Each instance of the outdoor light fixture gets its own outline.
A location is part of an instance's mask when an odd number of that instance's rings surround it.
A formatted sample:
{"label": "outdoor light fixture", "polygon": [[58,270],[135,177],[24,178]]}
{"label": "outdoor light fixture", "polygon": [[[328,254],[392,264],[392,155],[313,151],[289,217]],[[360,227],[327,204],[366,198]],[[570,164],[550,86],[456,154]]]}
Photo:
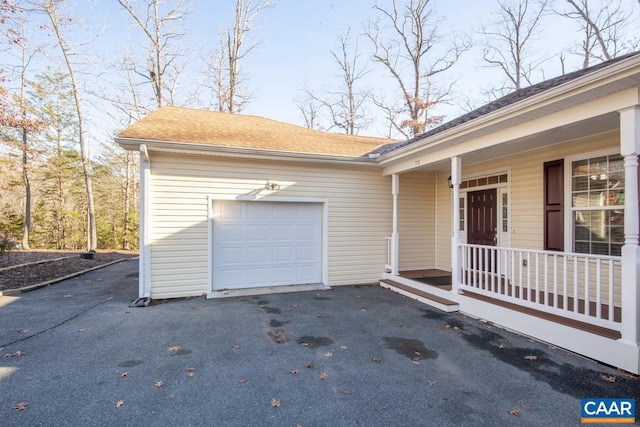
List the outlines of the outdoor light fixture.
{"label": "outdoor light fixture", "polygon": [[450,175],[447,180],[448,186],[451,190],[453,188],[452,179],[452,178]]}
{"label": "outdoor light fixture", "polygon": [[280,190],[281,186],[275,182],[267,181],[267,182],[264,187],[267,190],[273,191]]}

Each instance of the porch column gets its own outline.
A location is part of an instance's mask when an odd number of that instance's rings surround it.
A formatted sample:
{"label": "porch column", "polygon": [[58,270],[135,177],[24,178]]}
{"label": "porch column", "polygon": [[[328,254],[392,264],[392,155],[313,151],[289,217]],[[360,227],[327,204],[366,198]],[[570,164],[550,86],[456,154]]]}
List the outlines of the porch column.
{"label": "porch column", "polygon": [[453,202],[452,223],[453,232],[451,244],[451,252],[452,292],[459,292],[461,252],[459,247],[460,239],[460,194],[461,172],[461,159],[457,156],[451,158],[451,181],[453,186],[452,193]]}
{"label": "porch column", "polygon": [[398,222],[398,206],[399,184],[399,174],[392,174],[392,184],[393,206],[393,217],[391,247],[391,253],[392,275],[399,275],[399,245]]}
{"label": "porch column", "polygon": [[638,156],[640,152],[640,105],[620,111],[620,132],[621,154],[624,158],[625,174],[624,223],[625,242],[622,251],[622,295],[622,340],[635,345],[640,344],[640,258],[639,235],[640,228],[639,219],[638,170]]}

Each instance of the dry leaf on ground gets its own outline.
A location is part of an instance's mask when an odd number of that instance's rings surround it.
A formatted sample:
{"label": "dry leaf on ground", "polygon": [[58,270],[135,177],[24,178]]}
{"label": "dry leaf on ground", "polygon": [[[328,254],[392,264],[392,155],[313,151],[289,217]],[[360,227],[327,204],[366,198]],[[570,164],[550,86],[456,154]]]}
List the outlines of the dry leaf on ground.
{"label": "dry leaf on ground", "polygon": [[320,378],[321,380],[325,380],[328,379],[329,375],[325,372],[324,372],[320,374]]}
{"label": "dry leaf on ground", "polygon": [[19,357],[26,355],[24,354],[26,353],[19,351],[17,351],[13,353],[7,353],[3,355],[4,358]]}
{"label": "dry leaf on ground", "polygon": [[157,380],[154,385],[159,388],[163,386],[164,384],[165,383],[161,380]]}
{"label": "dry leaf on ground", "polygon": [[524,357],[524,359],[529,360],[537,360],[538,358],[537,356],[533,355],[528,355]]}
{"label": "dry leaf on ground", "polygon": [[438,383],[434,380],[428,380],[428,384],[431,386],[433,386],[437,384]]}
{"label": "dry leaf on ground", "polygon": [[237,350],[241,348],[241,346],[239,345],[233,345],[232,348],[233,350]]}
{"label": "dry leaf on ground", "polygon": [[281,402],[278,400],[274,398],[272,398],[271,401],[271,406],[274,407],[279,407],[281,406]]}
{"label": "dry leaf on ground", "polygon": [[170,347],[167,350],[167,352],[175,352],[180,350],[182,348],[178,345]]}
{"label": "dry leaf on ground", "polygon": [[350,393],[347,389],[343,389],[342,391],[341,389],[341,393],[347,395]]}
{"label": "dry leaf on ground", "polygon": [[116,408],[120,408],[124,404],[124,400],[120,400],[116,402],[115,406]]}
{"label": "dry leaf on ground", "polygon": [[521,403],[521,407],[525,410],[529,410],[530,408],[530,406],[524,403]]}
{"label": "dry leaf on ground", "polygon": [[329,351],[327,352],[326,353],[325,351],[324,356],[328,357],[332,357],[333,355],[333,353]]}
{"label": "dry leaf on ground", "polygon": [[507,347],[503,344],[499,344],[498,347],[499,349],[503,349]]}
{"label": "dry leaf on ground", "polygon": [[299,370],[295,369],[293,371],[292,369],[289,373],[292,375],[297,375],[299,372]]}
{"label": "dry leaf on ground", "polygon": [[22,334],[26,334],[30,332],[30,329],[20,329],[22,330],[18,330],[17,332]]}
{"label": "dry leaf on ground", "polygon": [[241,384],[245,384],[247,383],[247,379],[243,378],[239,380],[240,385]]}
{"label": "dry leaf on ground", "polygon": [[375,356],[373,356],[372,359],[372,361],[376,363],[380,363],[381,361],[381,359]]}
{"label": "dry leaf on ground", "polygon": [[21,411],[27,408],[29,404],[26,402],[21,402],[17,404],[12,408],[16,411]]}
{"label": "dry leaf on ground", "polygon": [[616,377],[611,375],[601,374],[600,377],[601,379],[610,383],[615,383],[616,381]]}
{"label": "dry leaf on ground", "polygon": [[314,367],[314,364],[311,362],[306,362],[304,365],[304,367],[310,369]]}
{"label": "dry leaf on ground", "polygon": [[86,329],[85,328],[82,328],[78,329],[78,332],[86,332]]}
{"label": "dry leaf on ground", "polygon": [[442,327],[447,330],[451,328],[451,326],[447,324]]}
{"label": "dry leaf on ground", "polygon": [[130,373],[128,371],[123,373],[120,376],[120,378],[124,378],[128,377]]}
{"label": "dry leaf on ground", "polygon": [[189,377],[193,377],[195,373],[195,368],[193,368],[189,367],[191,368],[186,368],[187,376]]}
{"label": "dry leaf on ground", "polygon": [[509,414],[513,416],[518,416],[520,415],[520,411],[516,409],[508,411]]}

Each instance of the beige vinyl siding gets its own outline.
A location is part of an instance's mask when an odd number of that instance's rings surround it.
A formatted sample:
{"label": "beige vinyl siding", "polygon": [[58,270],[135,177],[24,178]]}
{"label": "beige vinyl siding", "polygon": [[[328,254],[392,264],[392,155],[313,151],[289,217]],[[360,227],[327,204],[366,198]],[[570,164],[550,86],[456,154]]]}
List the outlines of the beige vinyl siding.
{"label": "beige vinyl siding", "polygon": [[398,213],[399,255],[399,270],[405,270],[435,268],[435,233],[436,229],[435,220],[435,173],[417,171],[400,175],[399,180]]}
{"label": "beige vinyl siding", "polygon": [[[216,194],[233,196],[248,195],[328,200],[328,253],[329,285],[371,283],[379,279],[387,258],[385,236],[390,235],[392,223],[391,178],[383,177],[380,169],[348,166],[329,166],[292,162],[275,162],[174,155],[151,153],[151,286],[153,298],[162,298],[200,295],[207,292],[208,269],[208,251],[207,196]],[[263,190],[267,179],[282,186],[279,192]]]}
{"label": "beige vinyl siding", "polygon": [[[543,249],[543,163],[582,153],[587,153],[620,146],[618,131],[544,148],[476,164],[462,164],[463,178],[510,170],[511,247],[526,249]],[[450,269],[450,255],[447,262],[442,262],[450,251],[451,225],[451,191],[445,192],[441,189],[446,187],[446,178],[449,170],[439,171],[438,190],[438,252],[439,268]]]}

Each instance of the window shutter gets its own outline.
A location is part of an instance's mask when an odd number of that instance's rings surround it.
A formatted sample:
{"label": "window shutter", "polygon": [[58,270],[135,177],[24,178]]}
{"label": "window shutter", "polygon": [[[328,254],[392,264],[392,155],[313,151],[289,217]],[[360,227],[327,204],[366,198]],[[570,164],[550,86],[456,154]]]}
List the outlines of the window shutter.
{"label": "window shutter", "polygon": [[544,250],[564,251],[564,159],[544,163]]}

